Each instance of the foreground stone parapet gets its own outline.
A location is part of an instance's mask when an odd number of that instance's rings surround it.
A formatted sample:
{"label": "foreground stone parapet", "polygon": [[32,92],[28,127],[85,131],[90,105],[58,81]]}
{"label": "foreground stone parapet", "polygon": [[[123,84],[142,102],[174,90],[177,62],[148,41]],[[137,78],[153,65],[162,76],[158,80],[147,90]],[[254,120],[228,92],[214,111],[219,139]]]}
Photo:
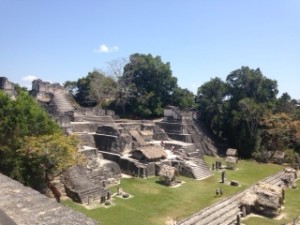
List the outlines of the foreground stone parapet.
{"label": "foreground stone parapet", "polygon": [[0,174],[0,211],[2,211],[12,220],[17,224],[28,225],[39,225],[43,224],[52,225],[64,224],[65,225],[97,225],[98,223],[80,213],[74,211],[58,203],[53,199],[51,199],[28,187],[26,187],[10,178]]}

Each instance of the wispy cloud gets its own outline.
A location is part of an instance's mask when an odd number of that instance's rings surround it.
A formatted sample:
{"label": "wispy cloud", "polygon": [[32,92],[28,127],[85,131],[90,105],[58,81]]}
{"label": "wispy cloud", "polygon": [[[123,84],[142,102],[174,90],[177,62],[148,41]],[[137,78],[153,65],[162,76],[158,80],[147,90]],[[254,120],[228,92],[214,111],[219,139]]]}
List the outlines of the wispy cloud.
{"label": "wispy cloud", "polygon": [[32,82],[34,80],[39,79],[35,76],[33,75],[29,75],[21,78],[23,79],[21,80],[28,82]]}
{"label": "wispy cloud", "polygon": [[119,50],[118,46],[116,46],[110,47],[104,44],[100,45],[96,50],[95,48],[94,52],[99,53],[106,53],[115,52]]}
{"label": "wispy cloud", "polygon": [[32,86],[32,81],[38,79],[38,77],[33,75],[28,75],[26,76],[25,76],[21,78],[22,82],[20,83],[22,87],[23,86],[25,87],[29,90],[30,90]]}

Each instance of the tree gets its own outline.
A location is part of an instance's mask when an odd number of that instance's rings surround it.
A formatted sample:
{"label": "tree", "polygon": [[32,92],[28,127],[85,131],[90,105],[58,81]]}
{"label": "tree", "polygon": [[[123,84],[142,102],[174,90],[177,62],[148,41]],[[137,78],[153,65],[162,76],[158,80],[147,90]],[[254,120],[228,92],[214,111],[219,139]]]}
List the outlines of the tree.
{"label": "tree", "polygon": [[201,86],[198,89],[196,100],[198,106],[198,110],[201,116],[201,120],[215,133],[218,133],[221,137],[222,131],[224,111],[226,106],[227,87],[225,83],[220,78],[216,77],[205,83]]}
{"label": "tree", "polygon": [[266,78],[261,72],[259,68],[255,69],[251,69],[248,67],[241,67],[241,69],[236,70],[232,72],[227,76],[226,80],[228,87],[229,93],[231,100],[231,104],[237,105],[240,100],[244,98],[250,98],[259,103],[270,103],[276,101],[276,96],[278,92],[277,85],[277,81]]}
{"label": "tree", "polygon": [[18,147],[22,142],[22,138],[26,136],[49,134],[53,134],[59,132],[59,128],[57,124],[53,122],[46,112],[39,106],[31,96],[29,96],[27,92],[21,91],[20,92],[15,100],[10,99],[7,95],[0,91],[0,105],[1,103],[0,112],[0,147],[4,146],[8,146],[10,148],[14,148]]}
{"label": "tree", "polygon": [[254,137],[257,131],[258,124],[260,120],[261,114],[260,109],[261,109],[257,103],[256,105],[256,102],[249,98],[243,98],[245,99],[241,99],[238,104],[242,112],[242,117],[246,122],[247,126],[250,136],[251,140]]}
{"label": "tree", "polygon": [[124,68],[124,74],[122,78],[125,85],[130,88],[130,91],[134,97],[132,97],[128,103],[128,107],[135,115],[140,116],[146,117],[161,116],[163,112],[164,107],[171,102],[172,95],[177,87],[177,79],[172,76],[172,72],[170,68],[170,63],[163,63],[159,56],[154,57],[150,54],[146,55],[136,53],[130,56],[129,64],[128,62]]}
{"label": "tree", "polygon": [[288,93],[283,93],[277,100],[275,105],[275,109],[274,112],[277,113],[285,113],[291,116],[295,113],[296,109],[296,103],[292,99]]}
{"label": "tree", "polygon": [[170,104],[176,106],[177,106],[181,109],[192,109],[196,107],[195,102],[195,96],[192,92],[187,89],[183,89],[179,87],[177,87],[174,91],[172,95],[172,98]]}
{"label": "tree", "polygon": [[254,153],[255,157],[260,156],[260,152],[266,152],[268,151],[273,153],[278,150],[290,152],[291,149],[300,154],[300,121],[294,120],[291,117],[284,113],[280,113],[272,114],[271,113],[266,115],[261,119],[260,124],[260,133],[262,141],[260,151]]}
{"label": "tree", "polygon": [[[75,142],[74,138],[69,139],[62,134],[58,126],[36,102],[28,93],[19,88],[16,100],[12,100],[9,96],[0,91],[0,171],[5,174],[25,184],[36,188],[40,188],[39,184],[44,184],[44,174],[44,170],[41,165],[46,165],[45,157],[39,157],[41,156],[40,152],[45,152],[47,146],[49,145],[49,153],[50,161],[55,163],[53,168],[58,171],[70,165],[70,155],[74,148]],[[28,146],[33,146],[36,148],[29,148],[34,152],[26,152]],[[56,149],[52,151],[55,145],[56,143]],[[54,152],[53,158],[51,154]],[[50,167],[46,170],[50,171]]]}
{"label": "tree", "polygon": [[75,98],[78,103],[82,106],[92,107],[97,105],[101,105],[105,107],[112,101],[114,100],[116,92],[117,84],[115,80],[112,77],[104,75],[103,73],[95,70],[96,71],[91,72],[85,77],[78,79],[77,84]]}
{"label": "tree", "polygon": [[246,157],[250,157],[253,151],[259,148],[260,139],[258,134],[257,125],[263,115],[273,109],[278,91],[276,81],[266,78],[261,72],[259,68],[255,69],[251,69],[248,67],[241,67],[241,68],[232,72],[227,76],[226,80],[228,88],[228,109],[225,118],[227,118],[224,133],[228,138],[230,144],[240,150],[239,154]]}
{"label": "tree", "polygon": [[57,133],[57,134],[37,136],[33,136],[25,137],[23,145],[17,151],[23,159],[23,167],[24,173],[31,176],[25,176],[24,183],[38,189],[41,187],[45,186],[46,183],[62,173],[66,169],[73,165],[84,161],[80,155],[77,151],[78,139],[74,136],[67,136]]}
{"label": "tree", "polygon": [[77,81],[66,81],[64,84],[63,83],[64,87],[74,98],[76,95],[78,90],[77,85]]}
{"label": "tree", "polygon": [[246,157],[251,157],[253,151],[255,151],[260,148],[261,140],[258,125],[263,115],[272,111],[276,100],[276,96],[278,92],[277,87],[277,82],[266,77],[261,73],[260,69],[251,69],[248,67],[242,67],[239,69],[235,70],[228,75],[225,82],[218,78],[215,78],[199,87],[197,97],[197,103],[199,106],[199,111],[201,118],[215,134],[217,134],[228,141],[229,146],[239,149],[239,155]]}

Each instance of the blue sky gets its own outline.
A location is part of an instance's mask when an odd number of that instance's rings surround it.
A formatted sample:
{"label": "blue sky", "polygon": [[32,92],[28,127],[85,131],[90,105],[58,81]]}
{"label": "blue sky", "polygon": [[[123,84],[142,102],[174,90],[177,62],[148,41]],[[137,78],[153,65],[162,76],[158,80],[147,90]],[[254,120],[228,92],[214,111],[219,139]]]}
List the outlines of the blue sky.
{"label": "blue sky", "polygon": [[134,53],[152,54],[161,56],[163,62],[170,62],[173,75],[178,78],[178,83],[180,87],[189,89],[195,92],[200,85],[214,77],[221,77],[224,81],[230,72],[243,66],[248,66],[254,69],[258,67],[266,77],[277,80],[280,92],[288,92],[294,99],[300,99],[300,0],[190,0],[186,1],[180,0],[85,0],[0,0],[0,76],[5,76],[10,80],[25,86],[29,84],[31,79],[35,77],[49,81],[62,83],[67,80],[74,80],[86,76],[88,72],[96,69],[107,70],[107,62],[129,56]]}

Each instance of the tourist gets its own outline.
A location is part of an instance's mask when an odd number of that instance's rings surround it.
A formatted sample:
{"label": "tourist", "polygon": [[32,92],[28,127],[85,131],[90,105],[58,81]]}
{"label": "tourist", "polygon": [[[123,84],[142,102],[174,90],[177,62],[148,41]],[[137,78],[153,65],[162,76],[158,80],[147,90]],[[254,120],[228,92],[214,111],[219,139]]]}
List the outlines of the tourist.
{"label": "tourist", "polygon": [[220,196],[219,195],[219,189],[217,187],[215,194],[216,192],[216,197]]}
{"label": "tourist", "polygon": [[161,146],[161,148],[164,148],[164,143],[162,139],[160,144]]}

